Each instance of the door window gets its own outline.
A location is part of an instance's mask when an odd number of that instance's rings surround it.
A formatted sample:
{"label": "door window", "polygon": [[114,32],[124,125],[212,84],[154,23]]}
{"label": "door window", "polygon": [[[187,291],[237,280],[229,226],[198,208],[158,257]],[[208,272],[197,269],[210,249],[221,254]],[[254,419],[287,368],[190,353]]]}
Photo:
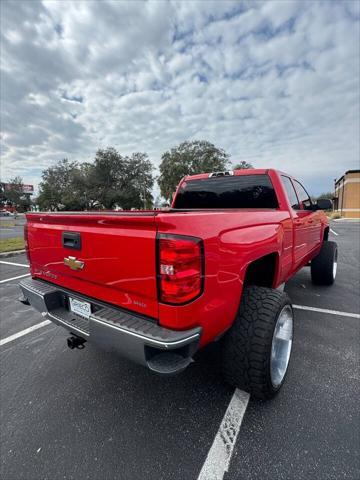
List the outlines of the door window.
{"label": "door window", "polygon": [[296,189],[300,204],[300,208],[307,209],[311,209],[312,203],[309,194],[307,193],[305,189],[298,181],[294,180],[294,184]]}
{"label": "door window", "polygon": [[288,199],[290,204],[293,209],[297,210],[301,207],[299,207],[299,203],[294,187],[289,177],[283,176],[282,177],[282,182],[286,191]]}

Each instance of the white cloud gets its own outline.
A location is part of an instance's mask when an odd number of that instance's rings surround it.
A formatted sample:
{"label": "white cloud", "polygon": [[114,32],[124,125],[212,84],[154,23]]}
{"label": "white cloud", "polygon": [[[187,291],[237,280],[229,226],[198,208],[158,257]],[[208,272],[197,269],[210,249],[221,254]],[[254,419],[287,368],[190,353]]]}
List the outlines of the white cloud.
{"label": "white cloud", "polygon": [[114,146],[125,154],[135,151],[147,151],[157,166],[164,151],[186,139],[205,138],[226,149],[234,160],[248,160],[260,167],[267,166],[289,171],[309,182],[315,192],[331,188],[333,179],[347,169],[359,167],[359,12],[354,6],[355,2],[302,2],[273,0],[265,2],[172,1],[124,2],[111,1],[87,2],[60,1],[3,1],[1,22],[2,38],[1,80],[2,96],[1,121],[3,147],[1,169],[2,179],[21,174],[26,182],[38,183],[43,169],[65,157],[80,161],[91,160],[99,147]]}

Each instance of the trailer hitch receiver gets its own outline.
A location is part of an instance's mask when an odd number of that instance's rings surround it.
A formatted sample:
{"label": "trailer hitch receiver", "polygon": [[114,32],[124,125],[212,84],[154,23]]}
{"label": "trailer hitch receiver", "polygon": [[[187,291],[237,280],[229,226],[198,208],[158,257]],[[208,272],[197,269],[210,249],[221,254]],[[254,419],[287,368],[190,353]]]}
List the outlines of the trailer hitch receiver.
{"label": "trailer hitch receiver", "polygon": [[83,338],[76,336],[72,336],[67,339],[67,344],[70,349],[76,349],[74,348],[80,349],[84,349],[86,340]]}

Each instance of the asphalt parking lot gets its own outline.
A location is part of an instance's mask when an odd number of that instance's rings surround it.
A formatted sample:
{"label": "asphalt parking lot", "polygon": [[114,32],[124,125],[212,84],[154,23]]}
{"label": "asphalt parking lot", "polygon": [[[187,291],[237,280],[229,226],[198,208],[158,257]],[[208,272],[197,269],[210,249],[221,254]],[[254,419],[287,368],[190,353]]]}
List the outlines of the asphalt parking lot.
{"label": "asphalt parking lot", "polygon": [[0,239],[7,239],[19,237],[23,237],[23,227],[25,220],[23,216],[18,216],[15,220],[14,217],[0,217]]}
{"label": "asphalt parking lot", "polygon": [[[66,345],[67,332],[59,327],[48,324],[16,338],[17,334],[44,321],[32,308],[17,303],[19,277],[27,273],[27,267],[0,263],[1,328],[1,478],[5,480],[76,479],[212,479],[200,473],[207,462],[225,413],[234,393],[233,389],[223,384],[219,372],[215,349],[202,354],[182,375],[169,378],[155,376],[141,367],[89,345],[83,350],[70,351]],[[360,479],[359,355],[360,335],[360,291],[359,268],[360,223],[332,222],[331,238],[339,244],[339,264],[337,281],[333,287],[316,287],[311,284],[309,269],[304,268],[285,287],[296,308],[294,349],[286,383],[277,397],[269,402],[249,400],[232,454],[228,471],[224,475],[225,480],[242,479]],[[26,257],[21,255],[8,258],[0,258],[2,262],[26,264]]]}

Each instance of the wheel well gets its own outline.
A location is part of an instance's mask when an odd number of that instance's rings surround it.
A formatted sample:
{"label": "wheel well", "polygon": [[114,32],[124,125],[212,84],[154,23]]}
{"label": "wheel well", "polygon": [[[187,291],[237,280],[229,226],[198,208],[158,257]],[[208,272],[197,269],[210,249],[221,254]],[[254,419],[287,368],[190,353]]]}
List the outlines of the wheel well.
{"label": "wheel well", "polygon": [[247,268],[244,284],[246,286],[253,285],[267,287],[272,287],[274,282],[278,257],[276,253],[272,253],[258,259],[251,263]]}
{"label": "wheel well", "polygon": [[329,233],[329,227],[325,227],[324,231],[324,235],[323,239],[324,241],[328,241]]}

